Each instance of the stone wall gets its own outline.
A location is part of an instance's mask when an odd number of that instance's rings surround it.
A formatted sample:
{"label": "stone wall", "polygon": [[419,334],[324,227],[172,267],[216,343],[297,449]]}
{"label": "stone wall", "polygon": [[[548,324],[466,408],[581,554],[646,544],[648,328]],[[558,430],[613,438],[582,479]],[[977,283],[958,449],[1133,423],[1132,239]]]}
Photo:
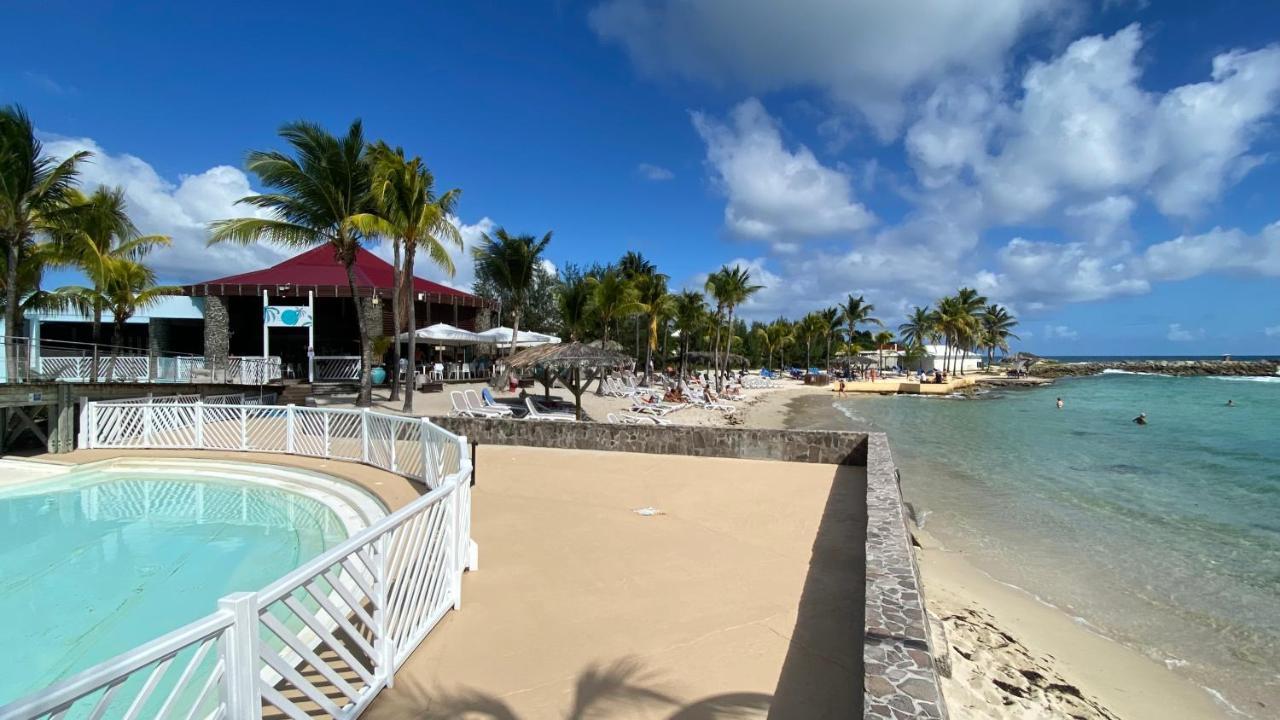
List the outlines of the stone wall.
{"label": "stone wall", "polygon": [[229,318],[226,305],[226,301],[224,297],[210,295],[204,298],[204,357],[209,360],[225,361],[229,354]]}
{"label": "stone wall", "polygon": [[679,426],[623,425],[587,422],[577,423],[445,417],[433,417],[432,421],[449,430],[481,444],[515,445],[564,449],[576,449],[801,462],[860,466],[866,463],[866,433],[814,431],[795,431]]}

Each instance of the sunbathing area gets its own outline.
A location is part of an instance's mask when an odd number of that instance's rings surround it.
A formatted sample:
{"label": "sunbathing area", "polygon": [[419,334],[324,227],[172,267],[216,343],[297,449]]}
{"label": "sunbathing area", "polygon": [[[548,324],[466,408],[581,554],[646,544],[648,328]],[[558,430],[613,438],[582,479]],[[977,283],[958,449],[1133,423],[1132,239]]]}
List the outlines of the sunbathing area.
{"label": "sunbathing area", "polygon": [[601,715],[643,718],[710,717],[708,707],[739,707],[744,712],[727,717],[848,717],[860,708],[865,470],[860,468],[740,460],[482,446],[476,462],[473,535],[481,548],[481,569],[465,576],[463,611],[449,614],[402,668],[393,687],[381,693],[366,718],[446,718],[505,706],[511,712],[493,717],[563,718],[576,703],[591,703]]}

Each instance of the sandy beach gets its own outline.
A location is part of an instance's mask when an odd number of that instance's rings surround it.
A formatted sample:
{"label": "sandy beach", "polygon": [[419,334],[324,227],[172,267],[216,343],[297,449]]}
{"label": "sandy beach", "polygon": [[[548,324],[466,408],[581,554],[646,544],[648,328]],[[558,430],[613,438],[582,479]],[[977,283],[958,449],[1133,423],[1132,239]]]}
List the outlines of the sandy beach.
{"label": "sandy beach", "polygon": [[[963,553],[950,550],[922,529],[912,527],[939,659],[942,683],[952,718],[1030,719],[1034,718],[1123,719],[1216,718],[1228,715],[1204,689],[1139,652],[1096,633],[1068,613],[1038,600],[1034,595],[995,578],[970,563]],[[778,388],[744,390],[733,414],[690,407],[666,416],[673,424],[739,426],[767,429],[847,429],[846,419],[832,407],[833,389],[784,380]],[[589,390],[582,398],[584,412],[598,421],[630,407],[630,399],[600,396]],[[450,401],[447,393],[416,394],[416,415],[448,414]],[[398,412],[400,405],[386,400],[386,390],[375,390],[375,406]],[[482,382],[466,386],[450,385],[449,390],[485,387]],[[494,393],[499,400],[515,400],[516,394]],[[558,387],[557,394],[570,402],[573,398]],[[333,404],[348,402],[346,398],[334,398]]]}

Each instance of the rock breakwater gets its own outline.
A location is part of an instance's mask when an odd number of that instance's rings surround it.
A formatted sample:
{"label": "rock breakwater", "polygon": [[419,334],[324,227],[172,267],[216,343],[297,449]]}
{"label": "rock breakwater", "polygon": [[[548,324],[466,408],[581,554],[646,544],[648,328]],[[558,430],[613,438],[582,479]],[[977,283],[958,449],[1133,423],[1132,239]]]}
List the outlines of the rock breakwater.
{"label": "rock breakwater", "polygon": [[1275,376],[1280,365],[1279,359],[1238,361],[1234,360],[1144,360],[1097,362],[1044,362],[1035,364],[1031,370],[1033,376],[1044,378],[1055,378],[1094,375],[1108,370],[1135,373],[1142,373],[1175,376]]}

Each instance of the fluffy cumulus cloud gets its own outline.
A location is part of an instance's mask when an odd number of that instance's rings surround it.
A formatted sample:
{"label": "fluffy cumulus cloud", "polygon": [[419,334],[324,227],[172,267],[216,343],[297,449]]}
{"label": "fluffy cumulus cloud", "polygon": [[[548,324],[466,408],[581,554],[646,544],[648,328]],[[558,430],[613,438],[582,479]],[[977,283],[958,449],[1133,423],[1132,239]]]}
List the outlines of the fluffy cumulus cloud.
{"label": "fluffy cumulus cloud", "polygon": [[172,239],[172,247],[154,253],[147,259],[164,282],[198,282],[271,265],[288,256],[284,251],[268,246],[207,245],[209,223],[219,219],[255,215],[255,209],[236,204],[239,199],[254,192],[245,173],[231,166],[216,166],[196,174],[180,176],[175,182],[162,177],[149,163],[133,155],[109,153],[92,139],[44,136],[45,152],[60,158],[82,150],[93,153],[92,159],[82,166],[81,185],[87,192],[100,185],[124,187],[130,217],[142,233],[169,235]]}
{"label": "fluffy cumulus cloud", "polygon": [[1170,342],[1190,342],[1204,337],[1204,332],[1203,328],[1194,330],[1184,327],[1179,323],[1173,323],[1168,325],[1168,331],[1166,337]]}
{"label": "fluffy cumulus cloud", "polygon": [[1078,332],[1068,326],[1062,325],[1045,325],[1042,335],[1045,339],[1077,340],[1078,336]]}
{"label": "fluffy cumulus cloud", "polygon": [[695,3],[684,0],[607,0],[591,11],[590,25],[603,40],[622,46],[639,70],[653,76],[672,76],[758,93],[793,87],[821,89],[836,107],[856,112],[884,139],[896,137],[907,110],[903,99],[913,91],[953,74],[987,73],[1001,67],[1008,49],[1030,28],[1057,15],[1065,4],[1054,0],[986,0],[980,3],[957,3],[950,0],[923,0],[912,3],[887,3],[874,0],[701,0]]}
{"label": "fluffy cumulus cloud", "polygon": [[731,110],[727,123],[697,111],[692,116],[693,125],[707,146],[707,160],[719,187],[726,197],[725,222],[730,231],[739,236],[756,239],[792,238],[804,236],[829,236],[863,229],[874,221],[873,215],[853,197],[852,179],[845,173],[822,164],[808,148],[801,146],[791,150],[785,145],[778,125],[757,99],[748,99]]}

